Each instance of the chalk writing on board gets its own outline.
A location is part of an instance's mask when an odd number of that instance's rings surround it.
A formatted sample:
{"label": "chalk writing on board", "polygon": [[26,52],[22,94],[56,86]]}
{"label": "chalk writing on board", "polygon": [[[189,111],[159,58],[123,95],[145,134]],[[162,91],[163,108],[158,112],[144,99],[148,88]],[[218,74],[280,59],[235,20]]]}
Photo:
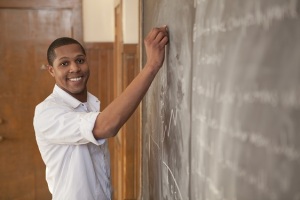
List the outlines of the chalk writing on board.
{"label": "chalk writing on board", "polygon": [[[163,132],[162,137],[160,142],[161,142],[162,145],[163,143],[165,139],[165,138],[170,136],[170,129],[172,125],[176,126],[177,120],[177,110],[176,108],[174,112],[174,109],[171,110],[170,119],[168,121],[168,125],[167,123],[166,125],[164,121],[162,121],[164,129]],[[151,141],[156,145],[159,150],[160,148],[160,147],[159,143],[155,140],[151,134],[149,134],[149,139],[150,137],[149,141]]]}
{"label": "chalk writing on board", "polygon": [[219,66],[221,63],[221,55],[220,53],[212,54],[203,54],[202,52],[198,52],[196,57],[197,61],[196,59],[196,65],[199,66],[203,64],[210,65],[214,65]]}
{"label": "chalk writing on board", "polygon": [[217,185],[214,182],[211,178],[206,175],[200,170],[199,171],[198,169],[197,174],[205,183],[208,187],[208,188],[212,193],[217,200],[237,200],[235,199],[229,199],[225,197],[222,190],[218,189]]}
{"label": "chalk writing on board", "polygon": [[[154,144],[156,145],[159,150],[160,148],[160,147],[158,143],[156,142],[151,134],[149,134],[149,136]],[[150,141],[150,140],[149,139],[149,141]],[[150,152],[150,151],[149,150],[149,152]]]}
{"label": "chalk writing on board", "polygon": [[[256,176],[248,172],[240,167],[234,162],[228,159],[226,159],[221,155],[223,154],[216,154],[211,146],[209,146],[203,141],[201,140],[199,141],[201,149],[205,151],[210,157],[218,163],[218,166],[220,166],[229,170],[237,177],[243,180],[249,184],[256,188],[271,200],[278,200],[278,198],[275,192],[265,184],[265,182],[262,176]],[[218,190],[216,184],[214,184],[212,179],[211,179],[200,170],[197,171],[198,175],[206,181],[210,187],[211,191],[221,199],[224,200],[226,199],[220,190]]]}
{"label": "chalk writing on board", "polygon": [[280,106],[290,108],[300,108],[300,95],[297,91],[298,89],[296,86],[295,88],[282,91],[276,90],[255,90],[249,91],[240,89],[237,87],[233,87],[230,91],[222,92],[220,88],[221,88],[221,84],[216,81],[208,81],[205,83],[198,80],[194,79],[194,83],[196,83],[192,90],[202,97],[213,99],[220,103],[229,104],[233,104],[238,105],[259,103],[269,105],[275,107]]}
{"label": "chalk writing on board", "polygon": [[163,163],[168,170],[171,175],[173,180],[175,184],[181,200],[182,199],[183,199],[181,194],[180,189],[174,176],[173,173],[167,164],[163,161]]}
{"label": "chalk writing on board", "polygon": [[300,151],[291,146],[287,146],[283,145],[279,146],[276,145],[271,143],[269,139],[265,137],[261,134],[256,132],[247,132],[240,130],[235,130],[232,128],[226,127],[221,125],[215,120],[211,118],[207,117],[208,115],[203,113],[203,114],[199,113],[196,117],[196,120],[205,125],[216,130],[221,134],[225,134],[231,137],[239,140],[242,142],[248,142],[256,146],[257,147],[264,148],[269,152],[275,155],[283,155],[291,161],[295,161],[300,162]]}
{"label": "chalk writing on board", "polygon": [[202,25],[196,23],[194,26],[194,37],[193,41],[195,42],[197,38],[203,35],[207,35],[216,33],[221,32],[225,32],[230,31],[237,28],[253,26],[254,25],[260,25],[267,30],[274,21],[282,21],[285,17],[296,18],[297,16],[297,0],[290,0],[288,4],[283,6],[275,5],[277,6],[270,6],[266,11],[262,11],[257,8],[254,13],[250,14],[250,13],[242,17],[238,18],[231,18],[224,22],[220,22],[214,19],[210,20],[207,20],[205,24],[209,24],[205,27],[199,27]]}
{"label": "chalk writing on board", "polygon": [[[165,138],[170,136],[170,130],[171,126],[176,126],[177,122],[177,109],[171,109],[170,117],[168,121],[168,124],[165,124],[163,120],[163,126],[164,128],[162,138],[159,143],[154,139],[151,133],[149,133],[149,154],[150,152],[150,148],[151,142],[156,146],[158,150],[163,150],[164,142]],[[179,186],[171,169],[166,162],[163,157],[163,151],[162,153],[162,157],[160,157],[161,164],[163,164],[166,168],[170,174],[176,187],[176,189],[178,192],[180,199],[183,199],[182,196]],[[174,191],[174,195],[175,193],[176,195],[176,191]],[[171,187],[173,186],[171,185],[170,185]],[[173,191],[171,191],[172,192],[173,194]]]}
{"label": "chalk writing on board", "polygon": [[168,124],[165,124],[163,121],[163,126],[164,128],[163,133],[162,140],[161,142],[163,143],[166,136],[166,134],[168,138],[170,134],[170,130],[172,123],[175,127],[176,126],[177,120],[177,110],[176,108],[174,112],[173,108],[171,111],[170,118],[168,122]]}

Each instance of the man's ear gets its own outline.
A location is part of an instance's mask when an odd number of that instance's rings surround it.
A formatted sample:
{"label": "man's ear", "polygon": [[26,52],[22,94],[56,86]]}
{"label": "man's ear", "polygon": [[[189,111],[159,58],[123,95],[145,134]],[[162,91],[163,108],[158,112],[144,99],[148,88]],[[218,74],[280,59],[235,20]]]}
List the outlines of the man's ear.
{"label": "man's ear", "polygon": [[52,75],[51,76],[55,77],[53,66],[49,65],[47,67],[48,72]]}

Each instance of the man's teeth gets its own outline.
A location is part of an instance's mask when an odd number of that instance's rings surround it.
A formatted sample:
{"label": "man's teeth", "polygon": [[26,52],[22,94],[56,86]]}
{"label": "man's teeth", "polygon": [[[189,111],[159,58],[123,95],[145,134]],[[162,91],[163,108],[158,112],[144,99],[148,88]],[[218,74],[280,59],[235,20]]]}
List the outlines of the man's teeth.
{"label": "man's teeth", "polygon": [[82,77],[77,77],[79,78],[71,78],[68,80],[73,81],[78,81],[82,79]]}

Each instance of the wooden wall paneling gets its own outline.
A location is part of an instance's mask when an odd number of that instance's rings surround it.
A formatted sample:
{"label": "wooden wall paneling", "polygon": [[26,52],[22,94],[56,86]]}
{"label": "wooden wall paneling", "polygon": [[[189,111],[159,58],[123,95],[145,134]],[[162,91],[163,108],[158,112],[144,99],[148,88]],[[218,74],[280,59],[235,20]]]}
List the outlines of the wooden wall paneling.
{"label": "wooden wall paneling", "polygon": [[113,99],[113,85],[114,85],[113,81],[114,51],[114,47],[113,43],[106,42],[108,43],[85,43],[85,47],[87,55],[88,62],[90,69],[91,73],[90,74],[90,78],[88,84],[88,88],[90,92],[98,97],[101,102],[101,112]]}
{"label": "wooden wall paneling", "polygon": [[[140,167],[138,163],[139,157],[139,140],[140,130],[139,117],[140,119],[139,107],[131,117],[126,123],[123,128],[123,133],[121,133],[125,135],[123,142],[123,146],[124,156],[123,158],[124,162],[124,178],[123,182],[126,187],[124,191],[124,195],[125,199],[137,199],[138,195],[139,181],[139,171]],[[137,44],[124,44],[123,47],[122,59],[123,83],[123,89],[125,89],[135,77],[139,72],[137,53]]]}
{"label": "wooden wall paneling", "polygon": [[[101,110],[102,108],[102,102],[104,101],[101,97],[101,100],[98,91],[100,86],[99,85],[100,80],[99,79],[99,64],[100,66],[99,52],[98,50],[93,48],[93,43],[89,43],[91,44],[85,44],[85,48],[87,56],[87,60],[90,70],[90,75],[89,80],[87,86],[89,92],[98,97],[101,103]],[[102,79],[101,81],[103,81]]]}

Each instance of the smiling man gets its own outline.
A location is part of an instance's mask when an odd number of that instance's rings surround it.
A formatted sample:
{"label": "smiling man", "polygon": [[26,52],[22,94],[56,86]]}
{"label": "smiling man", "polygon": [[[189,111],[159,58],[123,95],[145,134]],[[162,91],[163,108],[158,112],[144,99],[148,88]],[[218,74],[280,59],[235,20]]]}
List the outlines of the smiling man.
{"label": "smiling man", "polygon": [[71,38],[67,38],[63,37],[56,40],[49,46],[47,56],[49,64],[50,65],[48,69],[50,73],[55,79],[56,85],[68,93],[72,96],[82,101],[86,101],[87,90],[86,85],[90,74],[88,65],[86,61],[86,54],[84,48],[75,40]]}
{"label": "smiling man", "polygon": [[47,55],[49,65],[48,69],[50,74],[54,77],[56,83],[53,92],[41,103],[36,107],[34,119],[33,123],[35,131],[37,143],[42,157],[46,165],[46,178],[53,200],[111,200],[110,165],[108,148],[106,138],[112,137],[116,135],[121,127],[128,119],[137,107],[150,86],[152,82],[164,62],[165,46],[168,42],[168,32],[166,26],[158,28],[153,28],[145,39],[145,43],[147,58],[147,62],[143,69],[118,98],[117,98],[100,113],[100,102],[96,97],[89,93],[86,86],[90,73],[85,51],[81,44],[74,39],[65,37],[56,39],[49,47]]}

